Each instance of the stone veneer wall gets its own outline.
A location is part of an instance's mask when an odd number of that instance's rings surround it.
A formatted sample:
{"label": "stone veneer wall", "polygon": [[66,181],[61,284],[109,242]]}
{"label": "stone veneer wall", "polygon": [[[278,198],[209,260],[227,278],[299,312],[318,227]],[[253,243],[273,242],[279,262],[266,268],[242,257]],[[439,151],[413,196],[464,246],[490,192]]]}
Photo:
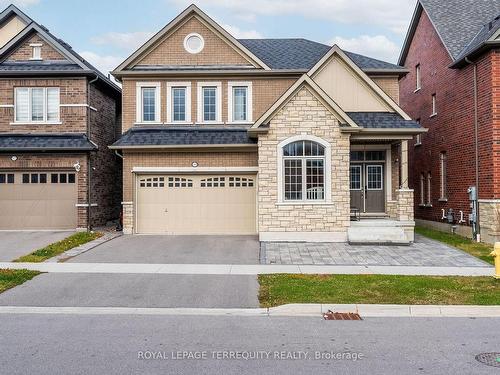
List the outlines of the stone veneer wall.
{"label": "stone veneer wall", "polygon": [[500,241],[500,200],[479,200],[479,215],[481,240],[482,242],[493,243]]}
{"label": "stone veneer wall", "polygon": [[[338,120],[311,92],[307,87],[303,87],[297,93],[275,116],[271,121],[269,133],[259,136],[258,224],[261,240],[271,239],[280,240],[286,239],[291,241],[302,240],[346,241],[347,229],[350,225],[349,218],[350,199],[349,190],[349,160],[350,140],[348,134],[341,133]],[[309,204],[292,204],[280,205],[278,201],[278,181],[277,170],[278,152],[277,147],[280,142],[296,135],[313,135],[331,143],[331,203],[315,205]]]}

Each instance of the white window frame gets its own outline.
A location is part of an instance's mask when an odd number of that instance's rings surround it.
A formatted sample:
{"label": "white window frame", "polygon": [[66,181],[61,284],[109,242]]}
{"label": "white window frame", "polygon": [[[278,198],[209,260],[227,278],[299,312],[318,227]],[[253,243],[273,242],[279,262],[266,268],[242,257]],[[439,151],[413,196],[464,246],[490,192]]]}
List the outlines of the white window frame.
{"label": "white window frame", "polygon": [[[42,43],[33,43],[29,45],[32,49],[32,57],[29,59],[32,60],[42,60]],[[36,53],[37,51],[38,53],[38,54]]]}
{"label": "white window frame", "polygon": [[443,201],[447,201],[447,156],[446,152],[440,152],[440,200]]}
{"label": "white window frame", "polygon": [[[136,124],[161,124],[161,82],[136,82]],[[155,97],[155,121],[144,121],[143,118],[142,88],[155,88],[156,92]]]}
{"label": "white window frame", "polygon": [[[167,82],[167,96],[166,94],[167,102],[167,124],[192,124],[191,115],[191,82],[187,81],[182,82],[180,81],[176,81],[174,82]],[[186,99],[185,106],[186,110],[185,121],[173,121],[173,88],[177,88],[179,87],[185,87],[186,91]]]}
{"label": "white window frame", "polygon": [[[14,87],[14,121],[10,124],[61,124],[60,117],[60,87]],[[43,89],[43,119],[39,121],[32,121],[32,89]],[[24,90],[27,89],[28,91],[28,120],[17,120],[17,90],[20,89]],[[58,113],[57,119],[48,121],[48,89],[53,89],[57,90],[59,94]]]}
{"label": "white window frame", "polygon": [[420,206],[425,206],[426,195],[425,190],[425,178],[424,173],[421,173],[420,176]]}
{"label": "white window frame", "polygon": [[436,95],[435,93],[431,95],[431,98],[432,112],[430,116],[431,117],[433,117],[437,115],[437,102]]}
{"label": "white window frame", "polygon": [[[197,54],[201,52],[204,49],[205,43],[204,39],[200,34],[196,33],[189,33],[184,39],[183,44],[184,48],[188,53],[193,54]],[[188,45],[188,40],[192,37],[196,37],[200,39],[201,43],[201,45],[196,49],[190,49]]]}
{"label": "white window frame", "polygon": [[[219,81],[207,81],[205,82],[198,82],[197,87],[197,123],[202,124],[223,124],[222,119],[222,83]],[[216,87],[216,121],[204,121],[203,114],[204,109],[203,100],[203,87]]]}
{"label": "white window frame", "polygon": [[[284,140],[277,145],[277,153],[278,157],[277,164],[278,204],[281,205],[326,205],[331,204],[331,144],[321,138],[311,135],[297,135]],[[304,194],[302,200],[285,200],[284,195],[284,163],[283,148],[287,145],[298,141],[311,141],[319,144],[324,147],[324,157],[311,157],[317,159],[324,158],[324,200],[307,200]],[[304,174],[302,179],[305,179]]]}
{"label": "white window frame", "polygon": [[432,207],[432,198],[431,194],[432,186],[432,179],[431,174],[429,171],[427,174],[427,200],[426,205],[430,207],[431,205]]}
{"label": "white window frame", "polygon": [[[228,100],[228,123],[233,124],[249,124],[253,123],[253,96],[252,81],[229,81],[228,84],[227,94]],[[246,105],[247,111],[247,119],[243,121],[234,121],[233,100],[233,87],[246,87],[247,89]]]}
{"label": "white window frame", "polygon": [[415,71],[416,87],[415,92],[419,91],[421,88],[421,68],[420,64],[417,64],[415,67]]}

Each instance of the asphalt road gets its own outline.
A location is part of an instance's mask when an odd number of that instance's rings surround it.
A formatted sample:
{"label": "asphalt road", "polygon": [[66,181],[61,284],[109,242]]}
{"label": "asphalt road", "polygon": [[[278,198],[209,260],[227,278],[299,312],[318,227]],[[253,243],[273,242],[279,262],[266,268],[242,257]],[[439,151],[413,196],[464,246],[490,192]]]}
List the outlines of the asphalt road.
{"label": "asphalt road", "polygon": [[48,273],[42,274],[23,284],[0,294],[0,305],[7,306],[32,306],[117,307],[182,307],[205,308],[250,308],[259,306],[257,298],[258,290],[257,276],[211,275],[102,274],[92,274],[76,273],[68,274]]}
{"label": "asphalt road", "polygon": [[[361,321],[324,321],[319,318],[219,317],[165,316],[89,316],[67,315],[0,315],[0,370],[6,374],[178,374],[372,374],[498,374],[499,369],[479,363],[474,358],[478,353],[500,351],[499,327],[500,319],[426,318],[415,319],[399,318],[374,318]],[[351,359],[336,360],[314,359],[316,352],[350,353]],[[266,357],[265,352],[270,352],[270,359],[222,359],[230,355],[230,351]],[[205,351],[208,359],[181,359],[182,354],[171,354],[178,351],[191,355],[203,356]],[[150,357],[154,352],[157,359],[141,359]],[[296,359],[283,359],[294,354]],[[307,359],[299,352],[309,353]],[[353,361],[354,355],[361,359]]]}

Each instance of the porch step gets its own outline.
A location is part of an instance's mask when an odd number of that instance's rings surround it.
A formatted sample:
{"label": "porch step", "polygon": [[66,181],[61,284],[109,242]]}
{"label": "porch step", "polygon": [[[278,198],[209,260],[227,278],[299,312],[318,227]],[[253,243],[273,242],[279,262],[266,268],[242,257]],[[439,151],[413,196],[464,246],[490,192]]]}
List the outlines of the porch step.
{"label": "porch step", "polygon": [[389,220],[385,221],[369,223],[367,219],[367,222],[362,221],[354,223],[348,230],[348,242],[351,244],[383,244],[404,245],[408,245],[412,242],[408,238],[403,227],[396,225],[391,225]]}

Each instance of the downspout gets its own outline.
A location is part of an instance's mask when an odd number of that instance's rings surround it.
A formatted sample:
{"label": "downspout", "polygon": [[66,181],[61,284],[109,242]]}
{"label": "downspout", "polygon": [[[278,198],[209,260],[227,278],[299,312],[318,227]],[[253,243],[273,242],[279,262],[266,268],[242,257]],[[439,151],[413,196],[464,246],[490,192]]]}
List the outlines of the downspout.
{"label": "downspout", "polygon": [[[88,155],[87,170],[87,231],[92,231],[91,220],[91,180],[92,174],[91,155],[90,151]],[[90,102],[91,96],[90,94],[91,84],[95,83],[100,77],[96,74],[94,79],[88,82],[87,87],[87,136],[90,141],[91,139],[91,123],[90,119],[91,115],[91,107]]]}
{"label": "downspout", "polygon": [[472,61],[466,56],[465,60],[468,64],[473,66],[473,85],[474,107],[474,130],[475,152],[475,173],[476,195],[476,238],[477,242],[480,242],[480,236],[479,213],[479,156],[478,133],[478,102],[477,67],[477,63]]}

